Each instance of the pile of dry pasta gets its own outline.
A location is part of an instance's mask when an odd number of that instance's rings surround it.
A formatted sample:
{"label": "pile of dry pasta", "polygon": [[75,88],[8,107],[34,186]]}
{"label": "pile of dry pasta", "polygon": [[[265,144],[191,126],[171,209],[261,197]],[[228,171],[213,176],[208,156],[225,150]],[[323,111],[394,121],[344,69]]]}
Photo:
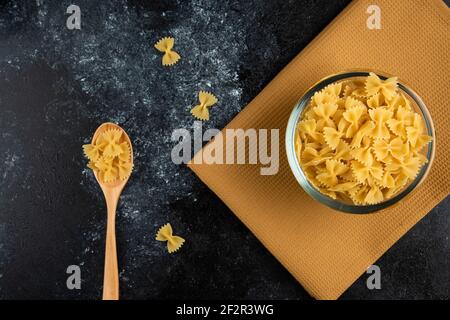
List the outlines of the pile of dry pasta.
{"label": "pile of dry pasta", "polygon": [[330,85],[315,93],[298,123],[295,147],[298,160],[305,174],[314,187],[322,193],[332,198],[351,202],[357,205],[364,205],[380,203],[394,196],[416,177],[420,169],[428,161],[421,151],[433,139],[426,134],[424,122],[421,115],[412,108],[410,100],[397,87],[397,78],[393,77],[383,81],[376,74],[372,73],[364,79],[347,80]]}
{"label": "pile of dry pasta", "polygon": [[131,162],[131,148],[128,142],[124,139],[122,130],[118,129],[109,129],[104,132],[91,144],[83,145],[84,154],[89,160],[88,167],[98,174],[99,180],[106,182],[113,182],[126,179],[130,176],[133,166]]}

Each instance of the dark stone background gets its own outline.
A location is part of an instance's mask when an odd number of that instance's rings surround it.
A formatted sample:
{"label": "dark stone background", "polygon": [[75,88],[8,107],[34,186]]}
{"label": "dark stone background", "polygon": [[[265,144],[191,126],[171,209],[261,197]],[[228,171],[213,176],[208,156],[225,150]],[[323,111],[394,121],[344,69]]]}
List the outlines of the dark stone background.
{"label": "dark stone background", "polygon": [[[127,130],[133,141],[136,167],[118,208],[117,234],[121,295],[125,299],[197,298],[272,299],[309,299],[308,295],[296,281],[237,219],[223,203],[184,166],[174,165],[170,160],[170,151],[174,144],[170,139],[173,129],[194,126],[189,109],[196,102],[198,90],[212,90],[220,100],[205,128],[222,128],[304,47],[344,8],[348,1],[290,1],[286,0],[234,1],[146,1],[142,0],[118,1],[63,1],[1,1],[0,15],[0,298],[96,299],[101,297],[106,210],[101,193],[82,155],[81,145],[87,142],[98,125],[105,121],[117,122]],[[347,299],[402,298],[450,298],[450,202],[448,197],[419,223],[377,262],[382,271],[382,290],[370,291],[365,287],[365,274],[342,296]],[[173,255],[168,255],[163,244],[154,240],[157,229],[166,222],[172,222],[175,232],[188,239],[181,251]],[[153,47],[156,40],[167,35],[174,35],[181,61],[172,68],[161,67],[161,56]],[[72,264],[80,265],[82,270],[82,289],[70,291],[66,288],[66,267]],[[66,8],[72,3],[79,5],[82,13],[81,31],[66,29]]]}

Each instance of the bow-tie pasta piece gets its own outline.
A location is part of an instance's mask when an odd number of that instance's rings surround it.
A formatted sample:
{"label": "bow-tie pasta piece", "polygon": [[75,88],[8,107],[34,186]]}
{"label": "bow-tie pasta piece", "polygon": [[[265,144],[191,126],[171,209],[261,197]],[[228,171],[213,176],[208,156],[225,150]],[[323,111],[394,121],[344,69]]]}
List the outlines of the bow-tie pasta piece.
{"label": "bow-tie pasta piece", "polygon": [[372,142],[370,138],[368,137],[364,137],[363,142],[361,147],[351,150],[350,153],[353,157],[355,159],[360,162],[366,166],[371,166],[373,162],[372,147]]}
{"label": "bow-tie pasta piece", "polygon": [[116,167],[118,171],[118,176],[120,180],[124,180],[129,177],[133,169],[133,164],[129,163],[131,162],[121,160],[117,160],[117,161],[115,164]]}
{"label": "bow-tie pasta piece", "polygon": [[347,128],[346,135],[347,138],[352,138],[358,130],[360,126],[363,115],[367,113],[367,108],[363,106],[360,105],[358,106],[351,107],[351,108],[344,112],[343,116],[346,121],[350,123],[350,126]]}
{"label": "bow-tie pasta piece", "polygon": [[414,179],[417,175],[419,171],[421,164],[421,162],[419,158],[411,155],[411,156],[404,158],[406,159],[399,160],[395,160],[387,164],[386,163],[386,168],[390,171],[395,172],[399,172],[409,179]]}
{"label": "bow-tie pasta piece", "polygon": [[92,162],[90,163],[95,163],[100,157],[102,152],[101,151],[101,147],[100,145],[86,144],[87,145],[83,145],[83,149],[85,156]]}
{"label": "bow-tie pasta piece", "polygon": [[389,78],[384,81],[379,78],[376,74],[370,73],[366,80],[366,85],[365,85],[367,96],[370,97],[380,92],[386,100],[391,100],[397,93],[397,77],[393,77]]}
{"label": "bow-tie pasta piece", "polygon": [[409,110],[406,107],[400,106],[396,109],[395,116],[395,117],[388,120],[387,119],[387,124],[390,130],[396,135],[403,138],[406,138],[406,127],[412,125],[414,114]]}
{"label": "bow-tie pasta piece", "polygon": [[365,106],[363,102],[357,99],[350,96],[348,97],[346,97],[344,105],[345,109],[348,110],[354,108],[354,107],[365,108]]}
{"label": "bow-tie pasta piece", "polygon": [[396,174],[394,187],[386,188],[384,192],[386,198],[388,199],[393,197],[394,196],[399,192],[407,185],[409,178],[401,173],[397,175]]}
{"label": "bow-tie pasta piece", "polygon": [[367,107],[373,109],[374,109],[385,106],[384,103],[384,96],[383,96],[379,93],[376,94],[367,99]]}
{"label": "bow-tie pasta piece", "polygon": [[369,111],[369,115],[371,119],[375,123],[375,127],[372,131],[371,136],[375,139],[389,139],[390,137],[390,132],[387,126],[387,121],[392,118],[393,114],[392,111],[382,108],[378,108],[376,109],[370,109]]}
{"label": "bow-tie pasta piece", "polygon": [[100,160],[95,163],[95,166],[99,173],[99,175],[102,181],[107,182],[112,182],[116,180],[118,176],[118,170],[114,164],[113,163],[114,161],[112,157],[107,157],[103,156]]}
{"label": "bow-tie pasta piece", "polygon": [[217,103],[218,99],[212,94],[208,92],[202,91],[200,91],[198,96],[200,104],[191,109],[191,114],[195,117],[200,120],[209,120],[209,108]]}
{"label": "bow-tie pasta piece", "polygon": [[342,83],[335,83],[327,86],[322,90],[325,94],[328,94],[336,98],[337,100],[339,98],[342,88]]}
{"label": "bow-tie pasta piece", "polygon": [[374,74],[370,74],[364,81],[359,79],[331,84],[313,95],[298,124],[295,144],[297,158],[308,179],[317,190],[330,198],[362,205],[376,204],[393,197],[415,178],[427,159],[420,151],[432,138],[426,135],[422,117],[412,109],[410,100],[397,89],[397,78],[390,78],[384,81]]}
{"label": "bow-tie pasta piece", "polygon": [[302,160],[303,158],[305,162],[304,165],[306,167],[312,166],[316,166],[324,162],[328,159],[332,158],[331,150],[332,151],[329,147],[325,146],[322,148],[321,144],[315,143],[307,143],[304,148],[303,152],[301,154]]}
{"label": "bow-tie pasta piece", "polygon": [[365,165],[360,162],[356,160],[351,160],[351,169],[356,181],[362,184],[369,184],[376,180],[381,180],[383,176],[383,167],[381,163],[374,160],[370,166]]}
{"label": "bow-tie pasta piece", "polygon": [[303,120],[299,122],[298,127],[299,133],[305,141],[305,142],[310,139],[315,142],[322,143],[323,143],[323,136],[317,129],[317,121],[313,119],[309,119],[307,120]]}
{"label": "bow-tie pasta piece", "polygon": [[353,193],[349,193],[349,195],[352,200],[354,204],[359,205],[364,205],[366,204],[365,200],[367,196],[367,194],[369,190],[369,186],[367,185],[363,185]]}
{"label": "bow-tie pasta piece", "polygon": [[335,160],[326,160],[326,170],[318,175],[317,176],[317,180],[318,180],[324,185],[328,187],[336,186],[335,185],[339,183],[338,176],[339,176],[343,174],[349,170],[349,168],[343,163],[339,161]]}
{"label": "bow-tie pasta piece", "polygon": [[367,192],[367,194],[364,200],[364,203],[371,204],[376,204],[381,202],[384,200],[384,196],[381,190],[377,184],[375,183],[373,183],[370,187],[370,188]]}
{"label": "bow-tie pasta piece", "polygon": [[176,52],[171,49],[173,49],[175,40],[171,37],[165,37],[161,39],[155,44],[155,48],[159,51],[164,53],[162,60],[162,65],[165,66],[171,66],[175,64],[179,61],[180,57],[180,55]]}
{"label": "bow-tie pasta piece", "polygon": [[409,152],[408,144],[404,143],[401,138],[397,137],[389,142],[385,140],[380,139],[375,141],[373,145],[373,149],[378,161],[388,162],[383,160],[390,156],[398,160],[402,160]]}
{"label": "bow-tie pasta piece", "polygon": [[377,180],[377,183],[384,188],[394,188],[395,186],[395,177],[394,179],[395,173],[392,172],[385,168],[382,179],[381,180]]}
{"label": "bow-tie pasta piece", "polygon": [[348,80],[350,81],[343,81],[342,83],[343,89],[341,93],[342,98],[345,99],[348,97],[351,97],[358,100],[363,102],[366,98],[365,89],[365,85],[364,81]]}
{"label": "bow-tie pasta piece", "polygon": [[387,101],[387,106],[389,110],[395,111],[400,107],[402,107],[408,111],[413,111],[412,109],[410,100],[402,93],[401,93],[394,95],[394,96],[391,100]]}
{"label": "bow-tie pasta piece", "polygon": [[406,128],[406,133],[407,139],[413,149],[418,151],[421,149],[432,140],[432,137],[423,134],[424,130],[423,120],[419,114],[414,114],[414,118],[412,126]]}
{"label": "bow-tie pasta piece", "polygon": [[320,91],[315,93],[312,100],[314,105],[317,106],[326,104],[330,104],[332,105],[337,103],[338,97],[329,93],[329,92]]}
{"label": "bow-tie pasta piece", "polygon": [[169,222],[159,229],[156,236],[156,240],[158,241],[167,242],[167,248],[169,253],[172,253],[180,249],[183,244],[184,244],[185,240],[181,237],[173,235],[172,227]]}
{"label": "bow-tie pasta piece", "polygon": [[335,103],[324,103],[313,107],[313,110],[320,120],[318,122],[322,122],[322,127],[323,129],[324,125],[331,127],[335,127],[335,123],[334,122],[331,118],[335,113],[337,111],[338,105]]}
{"label": "bow-tie pasta piece", "polygon": [[334,156],[332,157],[336,160],[339,160],[348,161],[352,159],[351,152],[351,150],[348,144],[348,143],[341,139],[335,150]]}
{"label": "bow-tie pasta piece", "polygon": [[325,141],[331,148],[331,149],[335,150],[338,146],[341,140],[342,135],[343,137],[343,132],[341,132],[331,127],[327,127],[323,129],[323,134]]}
{"label": "bow-tie pasta piece", "polygon": [[361,146],[362,140],[370,135],[375,127],[375,123],[374,122],[369,120],[364,123],[356,133],[351,141],[350,146],[352,149],[358,148]]}
{"label": "bow-tie pasta piece", "polygon": [[103,150],[103,156],[114,158],[113,157],[119,156],[122,151],[122,149],[119,142],[123,133],[119,130],[115,129],[105,131],[99,138],[100,139],[100,143],[105,145],[104,149]]}

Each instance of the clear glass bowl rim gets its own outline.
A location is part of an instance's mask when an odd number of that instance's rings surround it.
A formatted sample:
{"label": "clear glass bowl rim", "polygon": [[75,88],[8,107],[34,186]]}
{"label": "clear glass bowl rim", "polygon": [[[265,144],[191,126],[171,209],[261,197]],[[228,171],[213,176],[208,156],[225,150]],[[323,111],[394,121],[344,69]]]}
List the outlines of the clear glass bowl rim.
{"label": "clear glass bowl rim", "polygon": [[423,166],[415,179],[403,190],[394,197],[378,204],[361,206],[344,203],[333,199],[319,192],[309,181],[300,166],[296,156],[295,147],[295,137],[297,124],[303,111],[307,106],[314,93],[333,83],[351,78],[368,76],[370,72],[374,72],[383,80],[392,76],[386,73],[374,71],[348,71],[329,76],[319,81],[306,91],[306,92],[295,105],[288,121],[285,138],[286,150],[289,165],[296,179],[302,188],[313,198],[323,204],[333,209],[347,213],[360,214],[372,213],[394,205],[407,196],[424,180],[430,169],[434,158],[436,141],[434,126],[429,112],[425,104],[418,94],[406,85],[400,79],[398,83],[398,88],[412,98],[421,111],[427,130],[427,134],[433,137],[433,140],[429,143],[426,155],[428,162]]}

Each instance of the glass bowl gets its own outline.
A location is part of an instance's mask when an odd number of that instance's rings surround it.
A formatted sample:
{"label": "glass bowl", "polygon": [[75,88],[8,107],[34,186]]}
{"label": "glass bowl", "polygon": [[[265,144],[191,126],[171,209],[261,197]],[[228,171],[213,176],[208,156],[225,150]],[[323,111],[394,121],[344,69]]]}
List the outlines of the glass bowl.
{"label": "glass bowl", "polygon": [[[424,121],[427,133],[433,140],[422,151],[428,161],[423,165],[415,179],[411,181],[399,192],[395,196],[380,203],[371,205],[357,205],[337,199],[333,199],[317,190],[307,178],[298,161],[295,150],[295,142],[297,125],[300,120],[314,93],[321,90],[328,85],[337,82],[348,80],[356,80],[369,75],[369,71],[350,71],[329,76],[321,80],[310,88],[300,99],[294,107],[287,124],[286,134],[285,138],[287,158],[292,172],[302,188],[313,198],[323,204],[333,209],[344,212],[356,214],[362,214],[375,212],[384,209],[397,203],[410,194],[425,178],[431,166],[434,157],[436,140],[433,123],[429,112],[421,98],[411,89],[399,80],[398,85],[399,90],[410,99],[412,108],[421,115]],[[389,76],[383,73],[374,72],[383,80],[386,80]]]}

